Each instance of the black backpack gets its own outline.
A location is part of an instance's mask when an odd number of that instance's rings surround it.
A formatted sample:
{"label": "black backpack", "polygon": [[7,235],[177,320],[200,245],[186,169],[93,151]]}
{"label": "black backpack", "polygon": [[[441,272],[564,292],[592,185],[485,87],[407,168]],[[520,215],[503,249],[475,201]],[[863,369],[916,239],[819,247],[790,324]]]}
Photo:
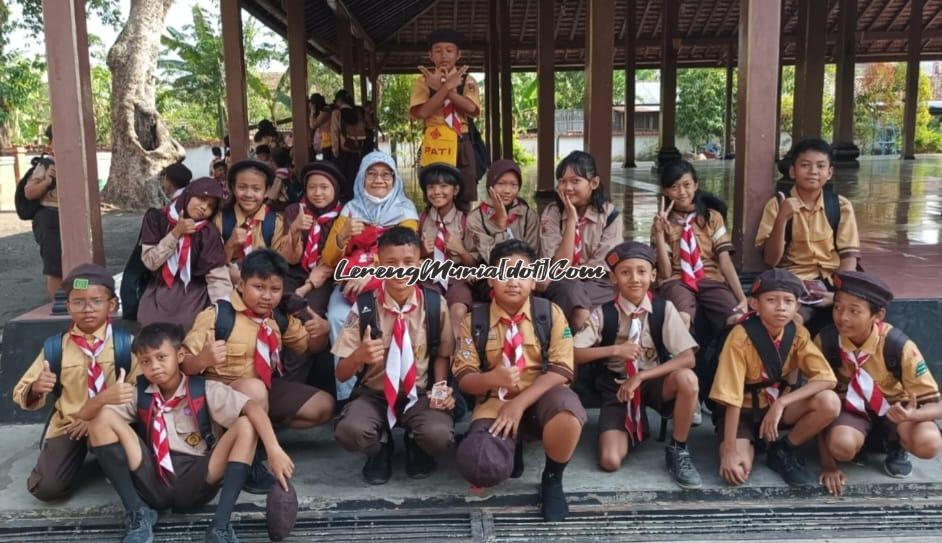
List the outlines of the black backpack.
{"label": "black backpack", "polygon": [[[230,206],[222,210],[222,230],[221,234],[224,243],[229,240],[236,225],[236,217],[234,207]],[[262,223],[262,234],[266,247],[271,248],[276,223],[277,213],[269,208]]]}
{"label": "black backpack", "polygon": [[[221,299],[215,303],[216,313],[214,328],[216,340],[227,341],[233,330],[236,316],[234,306],[227,300]],[[274,308],[272,317],[276,322],[280,332],[283,335],[287,329],[289,316],[279,308]]]}
{"label": "black backpack", "polygon": [[44,161],[45,155],[31,159],[31,166],[17,184],[14,195],[15,210],[20,220],[32,220],[41,208],[41,199],[31,200],[26,197],[25,192],[25,187],[34,172],[37,165]]}
{"label": "black backpack", "polygon": [[[134,249],[128,259],[123,272],[119,294],[121,302],[122,317],[127,320],[136,320],[141,296],[154,276],[154,272],[147,268],[142,261],[142,251],[141,236],[143,228],[143,222]],[[161,212],[155,208],[149,208],[145,215],[154,212]]]}
{"label": "black backpack", "polygon": [[[883,347],[883,356],[886,368],[898,381],[902,383],[902,363],[905,345],[909,340],[908,336],[898,328],[894,327],[887,333]],[[843,363],[840,353],[840,338],[835,325],[831,324],[819,331],[821,342],[821,351],[833,370],[837,374]]]}
{"label": "black backpack", "polygon": [[[210,450],[214,447],[216,441],[206,400],[205,385],[205,377],[197,376],[188,376],[186,388],[186,402],[197,424],[201,436]],[[136,406],[140,422],[139,433],[146,443],[150,445],[150,422],[152,397],[145,392],[149,384],[145,376],[141,375],[137,377],[137,393]]]}

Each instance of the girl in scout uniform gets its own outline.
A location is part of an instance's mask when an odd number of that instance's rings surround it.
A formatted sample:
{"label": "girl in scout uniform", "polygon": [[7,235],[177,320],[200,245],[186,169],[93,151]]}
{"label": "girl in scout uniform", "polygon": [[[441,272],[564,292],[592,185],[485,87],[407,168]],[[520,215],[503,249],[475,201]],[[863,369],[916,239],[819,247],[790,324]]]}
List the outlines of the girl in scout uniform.
{"label": "girl in scout uniform", "polygon": [[476,263],[485,263],[490,261],[490,253],[495,245],[508,239],[521,239],[536,252],[539,253],[539,217],[519,195],[522,184],[522,177],[520,168],[513,160],[504,159],[494,162],[488,169],[486,181],[488,196],[480,205],[469,214],[467,227],[473,242],[469,246]]}

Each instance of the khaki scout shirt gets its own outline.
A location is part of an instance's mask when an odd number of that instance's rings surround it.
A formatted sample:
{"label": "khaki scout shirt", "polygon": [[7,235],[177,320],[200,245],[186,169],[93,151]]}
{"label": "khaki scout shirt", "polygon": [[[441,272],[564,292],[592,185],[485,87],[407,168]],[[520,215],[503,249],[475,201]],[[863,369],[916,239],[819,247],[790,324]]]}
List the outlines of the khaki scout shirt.
{"label": "khaki scout shirt", "polygon": [[[174,409],[164,415],[171,452],[202,456],[210,452],[201,434],[198,422],[186,399],[188,378],[185,374],[173,396],[184,399]],[[205,386],[205,400],[209,416],[213,423],[213,433],[218,439],[226,429],[235,424],[249,398],[243,394],[222,383],[206,379]],[[150,406],[139,406],[135,403],[106,406],[128,423],[133,423],[139,420],[138,408],[146,409]],[[150,383],[145,390],[149,398],[154,394],[160,394],[159,386]],[[150,428],[145,429],[149,437]],[[137,398],[136,388],[133,396]]]}
{"label": "khaki scout shirt", "polygon": [[[603,212],[599,212],[591,205],[585,210],[584,217],[588,219],[582,231],[583,253],[582,266],[605,266],[604,258],[608,252],[618,244],[624,241],[622,221],[620,215],[606,228],[606,222],[610,214],[615,210],[615,206],[610,202],[605,202]],[[552,204],[544,209],[541,218],[540,241],[542,257],[552,259],[562,240],[563,226],[567,217],[564,210],[560,209],[558,205]]]}
{"label": "khaki scout shirt", "polygon": [[[752,398],[745,395],[745,385],[764,381],[761,377],[764,367],[759,354],[742,325],[737,325],[732,329],[721,352],[712,388],[708,397],[724,405],[739,406],[744,409],[752,409]],[[829,364],[820,351],[813,343],[807,330],[802,326],[798,326],[792,346],[782,367],[782,378],[790,383],[796,383],[799,371],[808,381],[824,381],[836,384],[836,378]],[[763,393],[758,395],[760,408],[764,408],[769,405]],[[783,333],[777,339],[782,339]]]}
{"label": "khaki scout shirt", "polygon": [[[725,225],[722,215],[714,210],[710,209],[708,215],[706,223],[702,226],[697,218],[691,223],[701,255],[705,277],[709,279],[725,283],[726,279],[719,268],[719,255],[723,252],[731,252],[733,248],[732,242]],[[681,279],[682,275],[681,266],[681,240],[684,229],[684,223],[687,214],[672,213],[669,220],[670,228],[668,234],[669,238],[668,249],[671,260],[672,275],[668,280]]]}
{"label": "khaki scout shirt", "polygon": [[[901,366],[902,383],[887,369],[884,354],[884,347],[887,335],[893,326],[884,322],[874,327],[864,344],[858,348],[848,338],[840,337],[841,347],[847,351],[867,353],[871,357],[862,367],[872,378],[879,388],[888,402],[892,403],[908,400],[911,393],[915,393],[919,405],[940,400],[940,394],[938,386],[924,358],[915,344],[910,340],[904,344]],[[837,389],[842,397],[846,392],[853,374],[852,365],[843,362],[837,374],[838,385]],[[821,335],[815,338],[815,345],[821,348]]]}
{"label": "khaki scout shirt", "polygon": [[[852,205],[848,199],[839,195],[840,218],[836,239],[827,219],[824,207],[823,192],[814,207],[809,209],[803,202],[792,218],[792,240],[787,245],[779,267],[787,268],[802,280],[828,279],[839,268],[841,258],[860,257],[860,244],[855,216]],[[779,208],[779,202],[777,196],[770,199],[764,208],[756,239],[756,247],[762,248],[768,240],[774,227]],[[797,196],[796,188],[791,189],[790,196]]]}
{"label": "khaki scout shirt", "polygon": [[[271,248],[284,256],[291,256],[290,237],[286,233],[282,215],[264,205],[252,216],[257,221],[252,230],[252,245],[253,249]],[[263,233],[263,223],[266,213],[276,213],[275,224],[271,241],[271,247],[267,247]],[[235,215],[235,228],[241,227],[247,221],[247,216],[238,205],[234,203],[233,207]],[[217,213],[214,218],[214,224],[221,233],[223,229],[223,213]],[[237,251],[232,260],[236,260],[241,254]]]}
{"label": "khaki scout shirt", "polygon": [[[448,237],[456,237],[462,240],[462,245],[467,248],[471,246],[471,241],[466,226],[467,220],[464,213],[453,206],[452,208],[442,219]],[[420,218],[424,219],[419,226],[420,228],[419,235],[422,240],[429,239],[434,240],[438,232],[438,224],[439,214],[436,208],[432,207]],[[459,257],[455,256],[450,258],[458,264],[462,264]]]}
{"label": "khaki scout shirt", "polygon": [[[470,241],[466,243],[466,247],[478,263],[489,263],[491,252],[496,245],[511,238],[523,240],[539,255],[539,217],[529,206],[518,200],[518,203],[508,210],[508,221],[513,220],[507,229],[501,231],[493,221],[491,216],[486,216],[479,205],[468,215],[467,228]],[[493,203],[489,198],[484,201],[493,208]]]}
{"label": "khaki scout shirt", "polygon": [[[432,95],[432,91],[427,87],[425,76],[418,76],[413,84],[410,100],[410,110],[414,107],[419,106],[428,102]],[[476,80],[471,76],[467,74],[462,96],[474,103],[478,112],[481,112],[481,105],[480,92]],[[445,125],[444,117],[441,110],[424,119],[425,128]],[[468,115],[459,111],[458,115],[462,123],[462,134],[467,134],[469,129],[467,123]],[[453,68],[449,74],[450,75],[457,71]]]}
{"label": "khaki scout shirt", "polygon": [[[688,330],[675,307],[670,301],[666,301],[662,337],[665,348],[674,356],[689,349],[697,349],[698,345]],[[640,370],[651,369],[664,362],[659,360],[649,325],[649,316],[653,310],[651,300],[646,295],[639,306],[645,313],[642,318],[641,339],[642,355],[638,363]],[[586,327],[574,336],[574,348],[589,348],[601,346],[602,332],[604,320],[601,305],[592,311]],[[618,325],[615,343],[620,344],[628,341],[631,321],[628,315],[640,309],[619,294],[617,303],[618,309]],[[610,358],[605,362],[608,369],[620,375],[625,375],[625,360],[620,358]]]}
{"label": "khaki scout shirt", "polygon": [[[425,389],[429,383],[430,364],[426,328],[426,314],[424,301],[417,288],[408,298],[406,305],[417,305],[415,309],[406,314],[407,327],[412,345],[417,373],[416,386],[419,390]],[[361,340],[359,325],[359,307],[354,303],[337,341],[332,350],[333,354],[340,358],[347,358],[359,347]],[[374,294],[375,304],[378,314],[378,322],[385,348],[384,361],[392,340],[396,314],[400,307],[388,294],[381,304]],[[439,321],[440,342],[436,356],[449,358],[454,350],[454,339],[447,307],[443,305],[438,317]],[[382,391],[385,386],[385,363],[366,365],[366,372],[361,383],[371,389]]]}
{"label": "khaki scout shirt", "polygon": [[[65,333],[62,342],[62,363],[60,379],[62,394],[55,402],[53,413],[45,437],[52,438],[63,435],[67,427],[75,420],[75,416],[84,405],[88,397],[88,388],[87,373],[90,360],[71,339],[71,333]],[[44,407],[48,395],[44,395],[31,405],[27,403],[31,385],[38,379],[43,369],[44,356],[42,350],[16,385],[11,398],[17,405],[26,410],[38,410]],[[113,338],[109,338],[98,360],[104,374],[107,387],[116,382],[115,359]],[[90,344],[96,339],[105,339],[107,323],[90,334],[83,334],[75,324],[69,331],[83,335]],[[134,383],[139,373],[136,356],[132,353],[130,370],[124,382]]]}
{"label": "khaki scout shirt", "polygon": [[[572,334],[563,311],[557,305],[551,304],[552,325],[548,355],[548,371],[562,375],[569,383],[573,379],[574,371]],[[518,329],[523,336],[523,350],[525,366],[520,376],[520,386],[522,390],[530,386],[542,373],[541,350],[532,319],[531,304],[528,300],[519,311],[526,316],[518,325]],[[452,365],[452,372],[458,382],[467,375],[481,372],[481,365],[472,333],[471,315],[469,313],[463,321],[456,341],[457,345]],[[502,350],[508,326],[500,322],[501,318],[512,318],[509,314],[493,301],[490,306],[490,326],[485,349],[489,370],[502,365]],[[496,389],[488,396],[479,396],[471,420],[496,418],[502,402],[498,397]]]}
{"label": "khaki scout shirt", "polygon": [[[227,384],[241,378],[258,378],[254,365],[254,361],[259,325],[243,313],[247,309],[237,290],[233,290],[230,295],[230,301],[235,311],[235,321],[230,335],[226,343],[226,359],[224,363],[206,368],[203,373],[208,379],[220,381]],[[301,321],[292,316],[288,316],[288,325],[283,335],[280,330],[276,321],[271,317],[267,318],[267,323],[279,338],[282,348],[286,347],[299,355],[307,350],[308,334]],[[216,309],[214,305],[197,314],[193,327],[184,340],[184,345],[195,357],[203,348],[206,340],[207,332],[215,333]]]}

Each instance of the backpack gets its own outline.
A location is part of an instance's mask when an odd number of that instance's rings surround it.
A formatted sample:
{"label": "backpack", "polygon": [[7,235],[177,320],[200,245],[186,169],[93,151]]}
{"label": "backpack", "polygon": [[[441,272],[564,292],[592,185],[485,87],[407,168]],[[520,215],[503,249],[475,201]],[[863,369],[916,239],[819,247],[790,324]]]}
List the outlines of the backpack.
{"label": "backpack", "polygon": [[[216,310],[216,314],[214,327],[216,340],[228,341],[234,327],[236,315],[234,308],[228,300],[221,299],[215,303]],[[272,317],[276,322],[280,332],[283,335],[287,329],[289,317],[279,308],[274,308]]]}
{"label": "backpack", "polygon": [[[824,208],[827,221],[832,231],[835,249],[837,246],[837,238],[839,225],[841,217],[840,210],[840,202],[838,196],[834,191],[830,184],[826,184],[822,190],[824,202]],[[790,219],[786,224],[785,235],[785,246],[789,245],[793,238],[793,220]],[[776,184],[776,191],[788,195],[794,185],[791,183],[782,181]]]}
{"label": "backpack", "polygon": [[[485,141],[476,125],[475,120],[468,115],[464,121],[463,121],[468,128],[467,134],[470,139],[474,153],[475,165],[475,180],[479,182],[486,173],[491,164],[491,158]],[[463,96],[466,82],[468,77],[466,73],[462,78],[461,82],[456,90],[458,94]],[[429,89],[430,96],[436,93],[431,89]]]}
{"label": "backpack", "polygon": [[31,166],[17,184],[14,195],[15,210],[19,219],[26,221],[33,219],[42,206],[41,199],[31,200],[26,197],[25,192],[25,187],[36,168],[43,160],[45,155],[31,159]]}
{"label": "backpack", "polygon": [[[904,347],[910,338],[898,328],[894,327],[887,333],[883,347],[883,356],[886,368],[898,381],[902,383],[902,362],[904,354]],[[835,326],[831,324],[820,330],[821,350],[835,373],[839,371],[843,363],[840,353],[840,342],[839,335]]]}
{"label": "backpack", "polygon": [[[134,249],[128,259],[124,268],[119,295],[121,301],[122,317],[127,320],[137,320],[137,315],[140,299],[144,291],[154,276],[154,272],[147,268],[142,261],[142,252],[141,235],[143,227],[143,222]],[[155,208],[151,208],[145,213],[160,212]]]}
{"label": "backpack", "polygon": [[[215,445],[216,440],[206,400],[205,383],[205,377],[197,376],[188,376],[186,387],[186,399],[187,405],[198,426],[201,437],[207,443],[207,448],[211,450]],[[150,444],[150,434],[147,430],[150,426],[151,413],[150,408],[153,397],[145,392],[149,384],[145,376],[141,375],[137,379],[137,395],[136,404],[138,417],[141,422],[140,433],[145,442]]]}
{"label": "backpack", "polygon": [[[270,209],[267,209],[265,217],[262,223],[262,234],[266,247],[270,248],[272,243],[276,223],[277,213]],[[235,214],[234,207],[228,207],[222,210],[222,238],[225,243],[230,238],[235,227],[236,218]]]}

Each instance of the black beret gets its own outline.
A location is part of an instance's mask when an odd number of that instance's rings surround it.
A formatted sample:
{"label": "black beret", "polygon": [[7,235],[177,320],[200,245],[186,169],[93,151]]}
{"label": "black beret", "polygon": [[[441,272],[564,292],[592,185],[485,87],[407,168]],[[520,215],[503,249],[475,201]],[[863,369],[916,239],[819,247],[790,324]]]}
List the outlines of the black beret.
{"label": "black beret", "polygon": [[750,292],[750,296],[757,296],[763,293],[777,291],[790,293],[799,299],[804,293],[804,284],[791,272],[781,268],[774,268],[763,272],[756,278],[752,285]]}
{"label": "black beret", "polygon": [[833,276],[832,281],[838,292],[842,291],[861,298],[882,308],[887,306],[893,298],[893,295],[889,288],[882,280],[875,276],[864,272],[854,271],[839,271]]}
{"label": "black beret", "polygon": [[509,478],[513,470],[515,447],[512,441],[493,436],[487,432],[470,432],[464,439],[456,451],[455,460],[459,473],[471,484],[478,487],[491,487]]}
{"label": "black beret", "polygon": [[62,284],[62,288],[67,295],[73,290],[84,290],[91,286],[97,285],[104,286],[114,294],[115,290],[115,283],[113,278],[104,267],[91,263],[86,263],[78,266],[71,271],[64,279]]}
{"label": "black beret", "polygon": [[442,28],[431,32],[427,37],[427,43],[429,50],[437,43],[451,43],[456,45],[460,49],[463,42],[463,35],[456,30],[449,28]]}
{"label": "black beret", "polygon": [[451,176],[457,186],[461,187],[461,172],[456,168],[449,164],[441,162],[434,162],[422,168],[419,173],[420,185],[424,192],[428,184],[436,173],[441,174],[447,174]]}
{"label": "black beret", "polygon": [[656,266],[656,255],[653,249],[649,245],[638,242],[633,241],[629,242],[624,242],[616,246],[607,253],[605,260],[612,271],[621,262],[628,259],[641,259],[649,262],[652,266]]}
{"label": "black beret", "polygon": [[303,185],[306,185],[307,180],[310,175],[317,174],[323,175],[332,181],[336,193],[339,195],[340,187],[345,184],[345,176],[332,162],[324,160],[310,163],[305,166],[300,170],[299,179]]}

